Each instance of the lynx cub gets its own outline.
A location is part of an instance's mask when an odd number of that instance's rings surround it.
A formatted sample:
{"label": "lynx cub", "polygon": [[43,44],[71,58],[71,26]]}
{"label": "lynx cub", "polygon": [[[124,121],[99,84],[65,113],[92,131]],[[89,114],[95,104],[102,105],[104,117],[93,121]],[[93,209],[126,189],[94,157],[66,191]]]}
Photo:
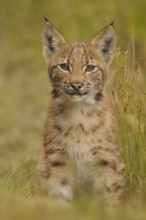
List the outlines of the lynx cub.
{"label": "lynx cub", "polygon": [[74,193],[80,182],[88,184],[92,190],[93,194],[98,198],[102,195],[110,202],[115,203],[120,200],[123,194],[125,183],[125,165],[121,151],[118,131],[118,127],[115,115],[113,102],[107,90],[106,85],[107,78],[111,76],[108,69],[113,57],[116,38],[112,25],[108,25],[95,36],[90,43],[78,42],[67,43],[64,38],[52,24],[46,19],[43,35],[43,53],[47,66],[50,84],[52,88],[51,99],[49,102],[49,109],[44,131],[44,168],[42,173],[44,184],[50,196],[60,198],[69,201],[73,199]]}

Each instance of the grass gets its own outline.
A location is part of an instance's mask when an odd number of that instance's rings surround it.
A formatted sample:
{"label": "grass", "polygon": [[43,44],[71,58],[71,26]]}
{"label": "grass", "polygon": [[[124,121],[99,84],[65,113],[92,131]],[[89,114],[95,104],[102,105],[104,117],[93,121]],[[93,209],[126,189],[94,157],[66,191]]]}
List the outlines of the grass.
{"label": "grass", "polygon": [[[36,2],[28,0],[24,1],[17,0],[11,1],[5,0],[1,0],[0,5],[0,20],[1,24],[0,49],[0,130],[0,218],[4,220],[11,219],[43,219],[65,219],[129,219],[136,220],[145,219],[146,213],[145,209],[146,199],[146,149],[145,145],[146,141],[146,94],[145,85],[146,85],[144,72],[146,65],[144,61],[145,57],[146,44],[145,33],[145,22],[146,4],[144,0],[140,1],[133,0],[123,1],[119,2],[115,0],[108,1],[84,0],[79,2],[75,0],[63,0],[53,1],[39,0]],[[72,207],[63,208],[58,204],[41,195],[39,188],[38,173],[38,169],[42,151],[42,130],[46,115],[49,98],[48,80],[41,52],[42,48],[41,41],[41,33],[43,26],[43,22],[42,18],[44,15],[49,17],[62,31],[68,40],[81,39],[88,40],[102,27],[113,20],[116,20],[115,27],[118,41],[117,50],[113,67],[114,76],[112,83],[111,90],[118,108],[118,117],[121,133],[122,145],[127,169],[128,181],[126,201],[123,207],[112,209],[101,204],[95,205],[93,199],[83,193],[75,200]]]}

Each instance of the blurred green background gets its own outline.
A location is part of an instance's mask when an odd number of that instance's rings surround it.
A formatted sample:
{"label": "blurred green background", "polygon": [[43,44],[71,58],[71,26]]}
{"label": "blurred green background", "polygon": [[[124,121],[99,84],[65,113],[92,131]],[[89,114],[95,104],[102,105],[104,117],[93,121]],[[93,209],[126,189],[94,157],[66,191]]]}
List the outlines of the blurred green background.
{"label": "blurred green background", "polygon": [[[130,204],[134,199],[139,202],[132,205],[128,205],[124,214],[120,209],[119,212],[110,211],[104,215],[104,212],[98,213],[99,218],[104,216],[104,220],[110,216],[111,219],[127,219],[143,219],[146,214],[143,209],[139,211],[137,215],[133,213],[137,204],[146,203],[146,180],[145,117],[145,93],[146,43],[146,1],[142,0],[109,0],[35,0],[0,0],[0,202],[4,201],[3,206],[0,210],[3,210],[4,218],[16,219],[15,210],[19,209],[18,216],[22,214],[27,218],[33,219],[33,213],[32,208],[36,212],[38,206],[42,208],[46,213],[46,220],[50,210],[47,203],[39,195],[39,189],[37,179],[36,169],[42,150],[42,130],[46,115],[49,98],[48,79],[44,62],[42,55],[42,44],[41,35],[44,23],[43,16],[47,16],[49,20],[53,22],[69,41],[76,40],[82,40],[89,41],[98,31],[111,22],[115,20],[115,31],[117,35],[117,51],[114,66],[116,75],[112,91],[115,99],[119,107],[119,122],[121,126],[123,149],[128,171],[128,188],[130,191]],[[97,214],[91,204],[88,208],[88,199],[77,202],[79,209],[88,211],[85,219],[96,218]],[[80,219],[82,215],[80,211],[75,214],[73,210],[67,210],[67,216]],[[21,209],[23,205],[27,209],[26,213]],[[61,211],[59,215],[59,219],[64,216]],[[14,208],[11,207],[11,201],[14,201]],[[32,204],[38,200],[38,204]]]}

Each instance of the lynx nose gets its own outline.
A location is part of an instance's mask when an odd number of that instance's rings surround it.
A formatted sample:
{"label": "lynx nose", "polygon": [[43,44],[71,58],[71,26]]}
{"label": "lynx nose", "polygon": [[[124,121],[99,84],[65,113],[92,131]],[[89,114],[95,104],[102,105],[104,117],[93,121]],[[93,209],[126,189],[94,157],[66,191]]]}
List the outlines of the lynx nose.
{"label": "lynx nose", "polygon": [[71,87],[76,90],[80,90],[82,88],[83,84],[79,83],[71,83]]}

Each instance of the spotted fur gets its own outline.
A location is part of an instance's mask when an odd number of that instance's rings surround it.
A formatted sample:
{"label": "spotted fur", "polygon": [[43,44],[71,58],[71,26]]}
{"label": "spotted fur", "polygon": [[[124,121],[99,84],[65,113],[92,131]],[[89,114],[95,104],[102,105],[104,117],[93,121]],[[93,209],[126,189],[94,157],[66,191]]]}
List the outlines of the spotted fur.
{"label": "spotted fur", "polygon": [[122,198],[125,186],[125,166],[120,146],[119,131],[113,102],[107,90],[106,85],[107,80],[110,76],[108,69],[113,57],[116,38],[112,25],[108,25],[96,35],[90,43],[78,42],[67,43],[64,38],[50,22],[46,20],[46,22],[43,33],[43,53],[47,66],[50,83],[52,90],[50,103],[44,131],[44,166],[42,176],[45,185],[49,195],[61,198],[67,200],[72,200],[76,189],[77,183],[81,180],[92,189],[94,195],[98,198],[104,190],[103,194],[110,202],[114,203],[118,201]]}

